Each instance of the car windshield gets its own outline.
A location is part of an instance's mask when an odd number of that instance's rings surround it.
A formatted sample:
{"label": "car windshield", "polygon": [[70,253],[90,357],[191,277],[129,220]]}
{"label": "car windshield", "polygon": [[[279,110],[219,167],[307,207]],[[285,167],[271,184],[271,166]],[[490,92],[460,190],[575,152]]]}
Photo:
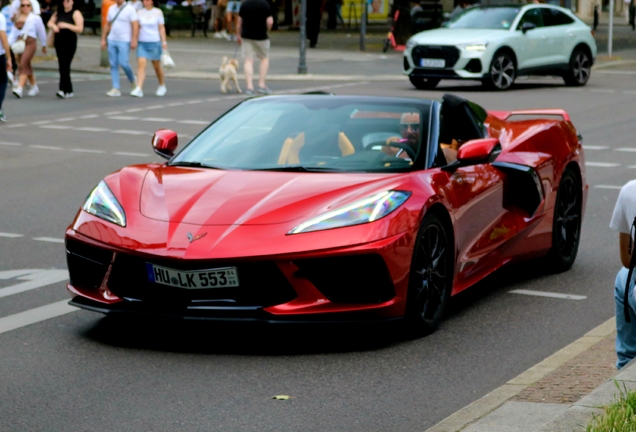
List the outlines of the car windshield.
{"label": "car windshield", "polygon": [[518,7],[469,7],[462,13],[453,20],[446,24],[446,27],[458,29],[509,29],[521,9]]}
{"label": "car windshield", "polygon": [[409,170],[427,143],[430,101],[379,101],[373,98],[341,97],[322,95],[305,95],[257,98],[244,102],[220,118],[205,130],[170,161],[170,165],[186,165],[225,169],[295,171],[375,172],[396,172]]}

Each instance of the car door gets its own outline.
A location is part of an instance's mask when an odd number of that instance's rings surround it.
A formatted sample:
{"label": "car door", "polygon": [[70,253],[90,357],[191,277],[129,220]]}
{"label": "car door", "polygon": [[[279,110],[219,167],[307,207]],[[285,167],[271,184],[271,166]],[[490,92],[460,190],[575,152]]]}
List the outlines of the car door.
{"label": "car door", "polygon": [[545,30],[550,41],[550,49],[548,62],[551,64],[567,64],[574,46],[576,28],[573,27],[574,20],[563,12],[555,8],[546,7],[541,9],[543,16]]}
{"label": "car door", "polygon": [[[548,36],[548,32],[544,26],[541,8],[532,8],[525,11],[517,26],[517,30],[520,34],[519,39],[517,56],[518,68],[520,70],[536,68],[546,64],[546,59],[549,55],[550,47],[550,42]],[[531,23],[535,25],[535,28],[528,30],[524,33],[522,29],[524,23]]]}

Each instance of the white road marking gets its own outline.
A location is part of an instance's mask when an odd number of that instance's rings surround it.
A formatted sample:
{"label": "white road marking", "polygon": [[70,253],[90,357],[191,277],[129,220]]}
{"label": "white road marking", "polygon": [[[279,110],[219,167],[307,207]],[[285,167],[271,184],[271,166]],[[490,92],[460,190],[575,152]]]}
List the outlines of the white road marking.
{"label": "white road marking", "polygon": [[13,238],[17,238],[25,236],[22,234],[12,233],[0,232],[0,237]]}
{"label": "white road marking", "polygon": [[219,98],[210,98],[205,100],[208,102],[210,102],[222,100]]}
{"label": "white road marking", "polygon": [[89,153],[105,153],[105,151],[100,150],[88,149],[74,148],[76,149],[71,149],[71,151]]}
{"label": "white road marking", "polygon": [[616,90],[612,89],[591,89],[590,92],[595,93],[616,93]]}
{"label": "white road marking", "polygon": [[165,108],[165,105],[155,105],[147,107],[146,106],[146,110],[151,110]]}
{"label": "white road marking", "polygon": [[166,118],[161,118],[150,117],[146,118],[142,118],[140,119],[141,121],[154,122],[172,122],[176,121],[174,119]]}
{"label": "white road marking", "polygon": [[0,271],[0,280],[4,280],[16,278],[19,276],[27,275],[28,274],[35,273],[43,271],[43,269],[22,269],[18,270],[10,270]]}
{"label": "white road marking", "polygon": [[632,165],[627,167],[629,169],[635,169],[636,167],[636,165]]}
{"label": "white road marking", "polygon": [[30,123],[33,125],[40,125],[49,124],[53,122],[54,121],[48,120],[44,120],[42,121],[38,121]]}
{"label": "white road marking", "polygon": [[608,146],[599,146],[589,145],[585,145],[583,146],[584,150],[605,150],[609,148]]}
{"label": "white road marking", "polygon": [[115,155],[130,156],[148,157],[153,155],[147,153],[143,153],[125,152],[114,152]]}
{"label": "white road marking", "polygon": [[0,142],[0,145],[11,146],[21,146],[24,144],[12,142]]}
{"label": "white road marking", "polygon": [[131,108],[133,109],[128,109],[124,111],[126,112],[137,112],[142,111],[145,109],[143,108]]}
{"label": "white road marking", "polygon": [[113,130],[110,132],[120,134],[139,135],[152,135],[152,133],[144,131],[126,130]]}
{"label": "white road marking", "polygon": [[525,295],[534,296],[554,298],[574,300],[583,300],[587,298],[587,296],[577,295],[565,294],[550,292],[546,292],[530,290],[525,290],[521,289],[519,290],[515,290],[509,291],[509,293]]}
{"label": "white road marking", "polygon": [[17,277],[18,280],[27,281],[18,284],[3,288],[0,288],[0,298],[24,292],[63,281],[69,279],[69,275],[67,270],[57,270],[39,270]]}
{"label": "white road marking", "polygon": [[104,132],[108,131],[108,129],[95,127],[79,127],[74,130],[81,131],[100,132]]}
{"label": "white road marking", "polygon": [[52,129],[56,129],[61,130],[66,129],[70,129],[74,128],[72,126],[64,125],[43,125],[38,127],[41,127],[39,128]]}
{"label": "white road marking", "polygon": [[627,152],[636,152],[636,148],[625,147],[621,147],[621,148],[614,149],[614,151]]}
{"label": "white road marking", "polygon": [[63,244],[64,243],[64,239],[49,237],[36,237],[38,238],[33,238],[33,240],[45,242],[55,243],[59,243]]}
{"label": "white road marking", "polygon": [[51,146],[37,145],[30,145],[29,147],[31,148],[47,150],[55,150],[57,151],[64,150],[60,147]]}
{"label": "white road marking", "polygon": [[32,324],[72,312],[77,311],[78,309],[69,305],[68,304],[68,299],[55,303],[25,311],[17,314],[8,316],[0,319],[0,333],[4,333],[13,330]]}
{"label": "white road marking", "polygon": [[194,120],[182,120],[176,122],[184,124],[201,125],[206,125],[210,124],[210,121]]}
{"label": "white road marking", "polygon": [[107,118],[117,120],[131,121],[140,119],[138,117],[130,116],[112,116]]}
{"label": "white road marking", "polygon": [[17,128],[27,126],[27,125],[23,123],[20,123],[16,124],[11,124],[4,127],[8,128]]}
{"label": "white road marking", "polygon": [[182,106],[186,104],[185,102],[175,102],[177,103],[173,103],[166,105],[169,107],[171,107]]}
{"label": "white road marking", "polygon": [[64,118],[61,118],[54,121],[62,122],[73,121],[77,120],[77,118],[75,117],[68,117]]}
{"label": "white road marking", "polygon": [[594,167],[615,167],[620,166],[620,164],[614,163],[596,162],[592,162],[586,161],[585,165],[587,166]]}
{"label": "white road marking", "polygon": [[623,91],[622,93],[624,94],[635,95],[636,95],[636,91]]}
{"label": "white road marking", "polygon": [[121,111],[111,111],[113,112],[108,112],[104,114],[104,115],[108,116],[120,114],[123,112]]}
{"label": "white road marking", "polygon": [[86,119],[97,118],[100,116],[97,114],[91,114],[87,115],[81,116],[78,118],[82,119]]}
{"label": "white road marking", "polygon": [[595,185],[594,188],[603,189],[621,190],[622,188],[622,186],[608,185]]}
{"label": "white road marking", "polygon": [[187,104],[196,104],[201,103],[204,101],[202,100],[191,100],[193,101],[188,101]]}

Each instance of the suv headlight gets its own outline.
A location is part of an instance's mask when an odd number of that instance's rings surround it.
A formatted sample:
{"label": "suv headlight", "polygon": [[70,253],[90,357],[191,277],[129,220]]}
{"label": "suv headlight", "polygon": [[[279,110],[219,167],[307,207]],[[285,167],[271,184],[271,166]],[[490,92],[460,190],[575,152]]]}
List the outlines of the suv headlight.
{"label": "suv headlight", "polygon": [[475,51],[482,52],[486,50],[488,45],[487,41],[484,43],[474,43],[458,45],[462,48],[467,51]]}
{"label": "suv headlight", "polygon": [[417,42],[413,39],[412,38],[407,41],[406,46],[407,49],[410,49],[416,46],[417,44]]}
{"label": "suv headlight", "polygon": [[89,195],[83,206],[83,210],[100,218],[124,227],[126,226],[126,218],[125,213],[121,205],[117,200],[112,192],[105,182],[102,180]]}
{"label": "suv headlight", "polygon": [[326,213],[301,224],[287,234],[295,234],[356,225],[375,221],[386,216],[395,210],[407,200],[410,196],[411,192],[389,190],[389,191],[382,192],[367,198],[359,200],[351,204]]}

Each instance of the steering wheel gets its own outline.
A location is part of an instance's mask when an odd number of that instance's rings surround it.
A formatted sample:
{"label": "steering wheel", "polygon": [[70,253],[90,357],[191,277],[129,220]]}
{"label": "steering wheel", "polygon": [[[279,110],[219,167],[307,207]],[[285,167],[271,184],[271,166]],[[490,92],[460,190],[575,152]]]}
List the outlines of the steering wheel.
{"label": "steering wheel", "polygon": [[[374,143],[375,145],[379,145],[398,148],[404,150],[411,160],[415,160],[416,156],[415,152],[414,151],[411,146],[406,143],[405,139],[404,142],[395,141],[389,142],[384,142]],[[366,147],[369,148],[373,146],[371,146]]]}

